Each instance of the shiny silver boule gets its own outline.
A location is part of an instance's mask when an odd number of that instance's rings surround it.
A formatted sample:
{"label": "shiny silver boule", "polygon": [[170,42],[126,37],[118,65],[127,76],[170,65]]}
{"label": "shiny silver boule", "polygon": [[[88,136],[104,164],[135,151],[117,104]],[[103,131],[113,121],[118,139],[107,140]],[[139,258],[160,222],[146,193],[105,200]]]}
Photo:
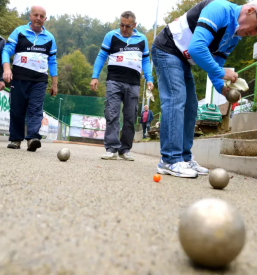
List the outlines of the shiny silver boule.
{"label": "shiny silver boule", "polygon": [[217,168],[213,170],[209,173],[209,181],[213,188],[216,189],[221,189],[225,188],[228,184],[230,179],[228,174],[227,171],[221,168]]}
{"label": "shiny silver boule", "polygon": [[235,89],[233,89],[229,90],[226,94],[226,97],[227,101],[231,103],[235,103],[239,101],[240,97],[240,95],[241,95],[239,91]]}
{"label": "shiny silver boule", "polygon": [[58,159],[61,161],[67,161],[70,157],[70,153],[69,149],[65,148],[63,148],[59,150],[57,154]]}
{"label": "shiny silver boule", "polygon": [[229,263],[238,255],[244,246],[246,234],[245,229],[244,222],[237,210],[226,202],[222,200],[214,198],[206,198],[208,199],[203,199],[191,205],[181,216],[179,226],[179,238],[182,246],[186,254],[190,257],[192,261],[199,265],[211,268],[225,267]]}

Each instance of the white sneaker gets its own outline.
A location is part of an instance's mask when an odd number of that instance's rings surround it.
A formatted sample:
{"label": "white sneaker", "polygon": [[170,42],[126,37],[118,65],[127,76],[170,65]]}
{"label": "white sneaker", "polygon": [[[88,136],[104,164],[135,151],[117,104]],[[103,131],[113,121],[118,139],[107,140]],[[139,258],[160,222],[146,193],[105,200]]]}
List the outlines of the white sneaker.
{"label": "white sneaker", "polygon": [[129,161],[134,161],[134,157],[129,153],[131,152],[127,152],[123,154],[119,154],[119,157]]}
{"label": "white sneaker", "polygon": [[198,172],[199,175],[207,175],[209,174],[209,170],[207,168],[203,167],[200,166],[196,161],[192,160],[188,162],[187,162],[191,168],[192,169]]}
{"label": "white sneaker", "polygon": [[189,165],[187,162],[178,162],[174,164],[168,164],[163,162],[162,157],[157,167],[157,173],[162,174],[169,174],[174,176],[181,177],[196,178],[198,175],[197,171],[193,170]]}
{"label": "white sneaker", "polygon": [[116,152],[117,153],[108,152],[108,150],[103,156],[102,154],[101,159],[110,160],[117,160],[117,157],[118,153]]}

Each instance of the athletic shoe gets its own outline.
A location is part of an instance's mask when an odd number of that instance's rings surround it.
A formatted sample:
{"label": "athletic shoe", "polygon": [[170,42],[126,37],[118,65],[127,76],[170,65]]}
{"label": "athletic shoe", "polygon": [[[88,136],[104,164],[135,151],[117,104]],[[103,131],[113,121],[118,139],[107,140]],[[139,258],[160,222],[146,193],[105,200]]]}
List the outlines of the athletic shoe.
{"label": "athletic shoe", "polygon": [[129,153],[131,152],[127,152],[123,154],[119,154],[119,157],[129,161],[134,161],[135,160],[134,157]]}
{"label": "athletic shoe", "polygon": [[199,175],[207,175],[209,174],[209,170],[207,168],[203,167],[201,167],[196,161],[190,160],[192,161],[187,162],[191,168],[192,169],[198,172]]}
{"label": "athletic shoe", "polygon": [[101,159],[110,160],[117,160],[117,157],[118,153],[116,152],[117,153],[108,152],[108,150],[103,156],[102,154]]}
{"label": "athletic shoe", "polygon": [[174,164],[170,164],[166,163],[163,162],[162,157],[157,167],[157,173],[162,174],[167,174],[172,175],[177,177],[181,177],[196,178],[198,175],[198,173],[190,167],[188,163],[186,162],[178,162]]}

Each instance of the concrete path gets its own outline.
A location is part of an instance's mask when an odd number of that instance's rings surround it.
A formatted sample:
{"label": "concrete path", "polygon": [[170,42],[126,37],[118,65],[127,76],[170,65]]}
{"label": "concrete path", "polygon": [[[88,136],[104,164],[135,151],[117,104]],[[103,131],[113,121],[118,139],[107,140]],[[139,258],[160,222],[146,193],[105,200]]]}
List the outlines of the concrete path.
{"label": "concrete path", "polygon": [[[232,177],[229,186],[223,191],[214,190],[209,186],[208,177],[199,177],[195,179],[183,179],[164,175],[158,184],[152,180],[159,158],[135,154],[136,162],[128,162],[123,160],[113,161],[100,160],[100,156],[105,150],[101,147],[67,144],[43,143],[43,147],[34,153],[26,151],[26,143],[22,144],[22,150],[6,149],[7,141],[0,141],[0,274],[34,274],[39,275],[51,274],[68,275],[72,274],[113,275],[133,274],[146,275],[167,275],[242,274],[257,274],[257,180],[230,173]],[[212,271],[193,267],[180,246],[177,232],[180,213],[190,204],[204,197],[215,197],[223,199],[237,207],[244,218],[247,230],[247,242],[241,254],[226,270]],[[70,148],[72,158],[65,163],[59,161],[56,156],[58,150],[64,147]]]}

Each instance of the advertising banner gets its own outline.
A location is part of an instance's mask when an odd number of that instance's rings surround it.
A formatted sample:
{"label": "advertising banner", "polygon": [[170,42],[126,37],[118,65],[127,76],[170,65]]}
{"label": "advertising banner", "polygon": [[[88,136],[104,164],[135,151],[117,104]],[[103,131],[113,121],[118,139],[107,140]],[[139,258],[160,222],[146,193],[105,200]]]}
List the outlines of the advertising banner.
{"label": "advertising banner", "polygon": [[99,117],[82,115],[78,114],[71,114],[71,119],[70,126],[73,127],[77,127],[89,129],[105,130],[106,128],[106,121],[104,117]]}
{"label": "advertising banner", "polygon": [[4,91],[0,91],[0,132],[3,133],[9,133],[10,113],[10,95],[8,92]]}
{"label": "advertising banner", "polygon": [[70,136],[75,137],[83,137],[97,139],[104,139],[104,137],[105,131],[101,131],[86,129],[85,128],[71,127],[70,130]]}
{"label": "advertising banner", "polygon": [[53,118],[54,117],[49,116],[49,124],[47,139],[53,140],[57,140],[58,130],[58,120]]}
{"label": "advertising banner", "polygon": [[71,114],[70,131],[70,136],[77,137],[83,137],[97,139],[104,139],[104,137],[106,126],[106,121],[104,117],[89,116],[85,115],[75,114]]}
{"label": "advertising banner", "polygon": [[43,136],[47,136],[48,135],[49,123],[49,117],[44,111],[43,113],[43,118],[41,123],[41,127],[39,131],[39,134]]}

